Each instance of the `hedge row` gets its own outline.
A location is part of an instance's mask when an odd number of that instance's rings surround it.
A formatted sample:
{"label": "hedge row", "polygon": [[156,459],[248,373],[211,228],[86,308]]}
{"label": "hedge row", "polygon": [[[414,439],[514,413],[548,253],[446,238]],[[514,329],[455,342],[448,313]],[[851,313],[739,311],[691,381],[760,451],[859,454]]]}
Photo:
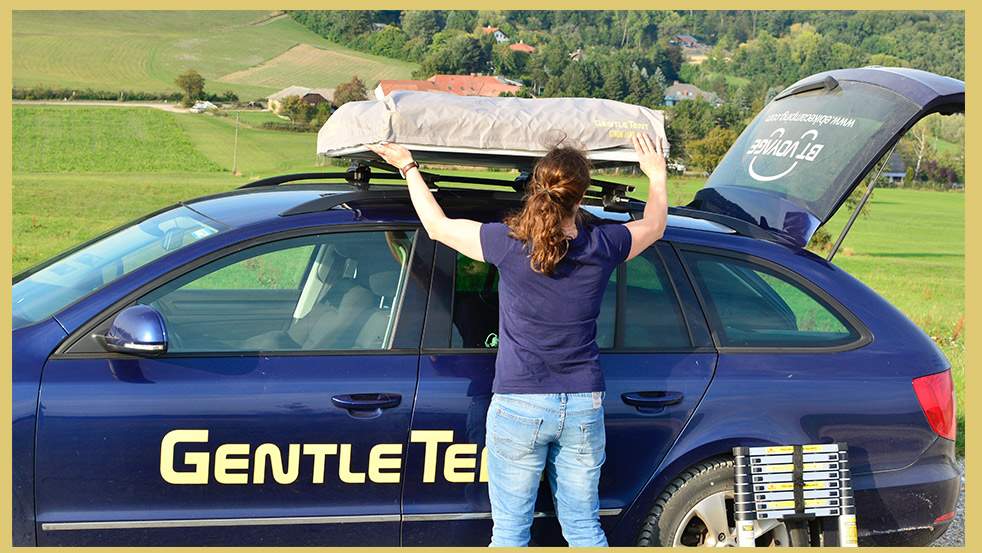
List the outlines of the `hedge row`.
{"label": "hedge row", "polygon": [[[79,89],[39,86],[27,88],[13,87],[12,98],[16,100],[92,100],[115,101],[161,101],[178,102],[183,98],[183,94],[179,92],[153,92],[122,90],[117,91],[103,90],[97,90],[89,88]],[[240,99],[233,91],[225,91],[220,94],[205,93],[201,99],[216,102],[236,102]]]}

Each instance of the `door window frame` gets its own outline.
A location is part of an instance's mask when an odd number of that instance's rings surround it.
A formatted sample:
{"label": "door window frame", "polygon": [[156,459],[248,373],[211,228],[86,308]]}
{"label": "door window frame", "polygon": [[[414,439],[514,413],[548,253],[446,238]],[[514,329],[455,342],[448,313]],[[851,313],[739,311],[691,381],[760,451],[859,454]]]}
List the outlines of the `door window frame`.
{"label": "door window frame", "polygon": [[[90,358],[107,359],[133,359],[143,357],[130,354],[106,351],[93,339],[93,334],[108,327],[115,316],[124,308],[131,305],[146,294],[214,261],[250,248],[294,238],[341,233],[401,230],[414,232],[413,244],[410,250],[403,289],[398,304],[393,306],[394,329],[390,347],[386,349],[304,350],[284,351],[234,351],[165,353],[151,357],[157,359],[199,357],[236,357],[264,355],[269,357],[351,355],[402,355],[419,353],[420,334],[431,274],[434,244],[419,224],[398,223],[370,224],[334,224],[285,230],[244,240],[208,253],[191,262],[176,268],[136,288],[94,316],[64,340],[50,357],[54,359]],[[413,281],[418,286],[410,286]]]}
{"label": "door window frame", "polygon": [[[867,345],[873,341],[873,334],[861,320],[834,297],[801,275],[779,264],[751,254],[692,244],[674,243],[680,263],[688,277],[691,286],[705,315],[716,350],[721,353],[830,353],[850,351]],[[699,285],[690,261],[686,259],[685,252],[690,252],[731,259],[760,267],[808,293],[823,307],[831,311],[848,329],[856,334],[856,338],[850,342],[828,345],[823,344],[787,346],[760,345],[744,346],[723,345],[721,338],[721,329],[723,325]]]}
{"label": "door window frame", "polygon": [[[615,298],[615,330],[614,347],[599,349],[602,355],[614,354],[677,353],[715,352],[716,348],[711,340],[709,328],[703,312],[696,303],[695,293],[682,270],[681,263],[671,245],[664,241],[658,241],[645,252],[653,251],[655,262],[660,262],[667,278],[671,297],[676,302],[681,321],[685,325],[690,344],[683,347],[618,347],[624,315],[624,298],[627,286],[626,273],[626,263],[621,263],[615,270],[617,277],[617,294]],[[457,252],[442,244],[437,244],[434,256],[434,269],[428,299],[421,354],[449,354],[458,355],[495,354],[498,348],[451,348],[453,304],[454,300]]]}

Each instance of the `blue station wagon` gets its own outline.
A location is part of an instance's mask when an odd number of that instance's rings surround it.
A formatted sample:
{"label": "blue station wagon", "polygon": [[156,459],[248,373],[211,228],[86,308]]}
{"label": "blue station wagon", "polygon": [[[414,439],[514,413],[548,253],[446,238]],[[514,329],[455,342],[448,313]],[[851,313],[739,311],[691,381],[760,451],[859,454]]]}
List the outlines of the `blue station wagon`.
{"label": "blue station wagon", "polygon": [[[496,268],[465,258],[426,236],[402,186],[378,184],[399,176],[358,162],[345,173],[288,175],[258,181],[231,192],[183,202],[116,229],[15,277],[13,285],[13,540],[16,545],[366,545],[389,546],[487,545],[491,526],[483,436],[499,328]],[[874,291],[804,246],[911,126],[927,114],[964,111],[963,82],[909,69],[864,68],[833,71],[809,77],[778,94],[749,125],[690,205],[672,208],[664,238],[611,276],[597,326],[606,383],[607,458],[600,486],[602,523],[612,545],[734,546],[732,447],[847,442],[861,545],[928,544],[948,528],[960,486],[955,459],[955,410],[950,364],[928,336]],[[520,206],[523,190],[512,181],[426,174],[447,214],[491,222]],[[644,203],[626,197],[627,187],[599,181],[582,214],[601,224],[641,217]],[[564,544],[548,492],[540,494],[533,531],[534,545]],[[757,521],[758,545],[796,546],[785,522]]]}

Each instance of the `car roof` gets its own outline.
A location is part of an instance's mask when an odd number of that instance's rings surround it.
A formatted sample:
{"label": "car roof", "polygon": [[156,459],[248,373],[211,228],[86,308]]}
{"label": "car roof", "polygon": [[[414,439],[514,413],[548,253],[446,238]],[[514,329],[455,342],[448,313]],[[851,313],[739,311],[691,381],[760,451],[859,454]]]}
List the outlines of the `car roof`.
{"label": "car roof", "polygon": [[[406,186],[376,185],[367,190],[346,184],[284,184],[286,185],[240,189],[186,201],[182,204],[233,229],[277,220],[294,215],[321,212],[339,208],[382,209],[393,216],[415,219],[415,213],[409,201]],[[486,189],[448,187],[439,189],[435,195],[449,215],[456,216],[468,216],[480,220],[493,220],[521,205],[522,194],[518,192]],[[697,217],[692,214],[671,213],[666,226],[673,228],[730,234],[738,233],[735,229],[722,223]],[[596,201],[589,203],[585,200],[583,209],[598,220],[624,222],[631,219],[630,213],[606,210]],[[645,203],[636,200],[631,200],[631,209],[641,211]]]}

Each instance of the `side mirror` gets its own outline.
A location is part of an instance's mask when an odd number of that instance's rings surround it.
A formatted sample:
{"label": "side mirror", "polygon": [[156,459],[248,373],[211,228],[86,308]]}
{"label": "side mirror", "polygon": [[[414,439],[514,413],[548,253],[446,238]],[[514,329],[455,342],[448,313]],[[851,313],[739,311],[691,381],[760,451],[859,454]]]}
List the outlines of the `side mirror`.
{"label": "side mirror", "polygon": [[167,337],[163,318],[157,310],[150,306],[138,304],[126,308],[117,314],[108,332],[103,336],[95,336],[107,351],[137,355],[157,355],[167,351]]}

